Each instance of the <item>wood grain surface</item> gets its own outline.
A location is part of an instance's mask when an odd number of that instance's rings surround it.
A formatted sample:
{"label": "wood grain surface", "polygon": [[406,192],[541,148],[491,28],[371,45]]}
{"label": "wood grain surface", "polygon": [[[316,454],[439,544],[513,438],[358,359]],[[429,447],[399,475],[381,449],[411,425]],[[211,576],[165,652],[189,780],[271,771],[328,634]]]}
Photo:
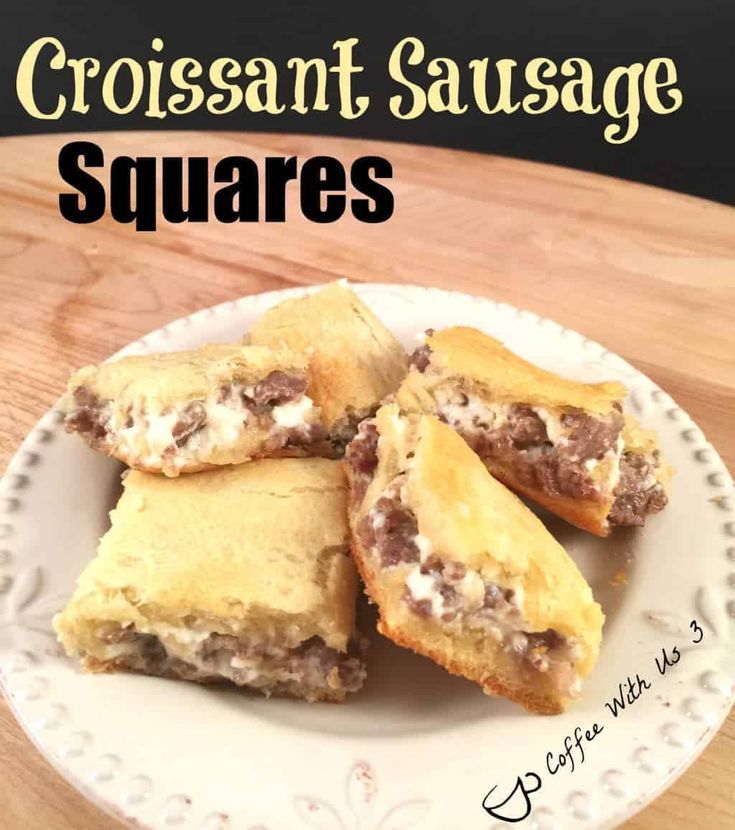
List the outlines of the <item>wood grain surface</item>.
{"label": "wood grain surface", "polygon": [[[286,224],[162,224],[156,233],[140,234],[107,218],[87,227],[68,223],[59,215],[57,199],[64,186],[57,174],[57,155],[65,136],[8,138],[0,141],[0,466],[4,468],[23,436],[58,396],[71,369],[104,357],[146,332],[197,309],[248,294],[346,277],[352,280],[418,283],[493,297],[552,318],[595,339],[626,358],[669,392],[696,419],[732,470],[735,466],[735,209],[614,179],[513,160],[406,145],[312,137],[216,133],[129,133],[88,135],[104,148],[107,160],[117,155],[246,155],[258,160],[268,155],[333,155],[347,162],[365,153],[386,156],[394,166],[395,215],[386,224],[366,225],[347,217],[331,225],[312,224],[300,216],[297,184],[291,184]],[[119,825],[76,793],[39,755],[0,701],[0,827],[15,830],[101,830]],[[731,716],[703,755],[667,792],[624,826],[630,830],[735,828],[735,717]]]}

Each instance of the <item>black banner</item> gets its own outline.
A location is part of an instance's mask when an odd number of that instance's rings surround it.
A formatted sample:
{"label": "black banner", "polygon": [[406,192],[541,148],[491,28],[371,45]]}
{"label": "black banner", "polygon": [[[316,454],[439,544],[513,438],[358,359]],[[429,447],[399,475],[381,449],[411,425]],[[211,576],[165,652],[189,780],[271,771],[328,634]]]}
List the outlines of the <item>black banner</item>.
{"label": "black banner", "polygon": [[[543,161],[648,183],[735,204],[735,163],[732,150],[734,4],[728,0],[589,0],[525,0],[521,2],[383,3],[208,2],[195,5],[169,2],[88,3],[47,1],[6,4],[0,33],[3,83],[0,88],[0,131],[5,134],[131,129],[186,129],[290,132],[377,138],[460,148]],[[412,86],[423,96],[437,77],[435,58],[456,63],[456,83],[438,92],[449,105],[441,112],[412,95]],[[555,101],[567,80],[589,71],[588,112]],[[268,90],[247,86],[267,75],[259,58],[273,64],[275,90],[271,111],[258,105]],[[484,112],[473,85],[483,59],[487,59],[484,86],[492,113]],[[337,72],[338,42],[349,42],[355,72]],[[18,77],[23,65],[29,74],[33,105],[18,98]],[[390,101],[400,95],[403,114],[414,104],[425,107],[415,118],[398,117]],[[325,90],[323,99],[318,95],[319,69],[308,62],[322,59]],[[548,85],[534,103],[534,79],[547,78]],[[48,38],[33,63],[28,50],[40,38]],[[502,105],[502,72],[507,71],[509,103]],[[660,112],[646,92],[652,90],[659,83]],[[302,101],[296,93],[294,78],[303,71]],[[405,78],[403,83],[390,68],[393,59]],[[680,106],[669,94],[671,87],[681,91]],[[586,92],[579,86],[565,95],[583,97]],[[395,58],[397,47],[406,37],[411,39]],[[673,65],[677,79],[665,87]],[[361,113],[360,98],[370,99]],[[141,83],[138,104],[133,93]],[[343,79],[351,85],[347,99]],[[655,63],[665,57],[671,66]]]}

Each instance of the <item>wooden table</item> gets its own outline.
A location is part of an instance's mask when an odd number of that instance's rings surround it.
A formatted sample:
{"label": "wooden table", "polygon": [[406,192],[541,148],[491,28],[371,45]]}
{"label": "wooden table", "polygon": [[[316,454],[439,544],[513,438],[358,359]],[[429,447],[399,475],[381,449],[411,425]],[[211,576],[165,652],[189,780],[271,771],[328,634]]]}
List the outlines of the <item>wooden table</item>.
{"label": "wooden table", "polygon": [[[490,296],[535,311],[598,340],[625,357],[672,394],[701,425],[732,470],[735,466],[735,335],[735,209],[617,180],[519,161],[405,145],[292,136],[158,132],[89,135],[104,149],[108,160],[118,155],[246,155],[258,160],[268,155],[333,155],[346,161],[363,154],[383,155],[393,162],[396,211],[389,223],[370,226],[345,218],[332,225],[316,225],[300,217],[297,185],[292,185],[287,224],[162,224],[155,234],[140,234],[107,218],[91,226],[69,225],[59,214],[56,195],[65,188],[57,173],[57,155],[65,137],[4,138],[0,143],[0,341],[1,350],[0,463],[3,468],[26,432],[59,395],[69,370],[104,357],[146,332],[194,310],[247,294],[348,276],[351,280],[420,283]],[[78,795],[38,754],[0,701],[0,828],[109,829],[118,825]],[[735,718],[733,714],[701,758],[657,801],[624,826],[630,830],[735,827]]]}

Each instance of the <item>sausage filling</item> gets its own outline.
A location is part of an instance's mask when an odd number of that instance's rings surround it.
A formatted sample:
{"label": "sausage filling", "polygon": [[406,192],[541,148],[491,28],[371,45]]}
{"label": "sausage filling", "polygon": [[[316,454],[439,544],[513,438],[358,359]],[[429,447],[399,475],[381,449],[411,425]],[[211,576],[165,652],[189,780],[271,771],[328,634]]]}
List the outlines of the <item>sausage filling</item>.
{"label": "sausage filling", "polygon": [[[511,469],[520,484],[556,497],[603,501],[614,495],[615,501],[608,515],[609,525],[644,525],[646,515],[660,511],[667,503],[666,493],[655,474],[661,462],[657,451],[647,455],[625,450],[622,435],[624,423],[622,408],[618,403],[609,415],[596,417],[572,407],[559,414],[539,406],[493,403],[482,400],[461,384],[445,382],[433,390],[437,416],[456,430],[492,470],[493,461]],[[416,371],[431,373],[431,350],[426,343],[413,353],[411,364]]]}
{"label": "sausage filling", "polygon": [[268,431],[262,454],[269,454],[281,449],[304,448],[324,438],[323,427],[313,422],[316,416],[311,399],[305,395],[306,379],[275,370],[257,384],[248,386],[236,383],[223,385],[203,399],[151,411],[146,400],[131,403],[123,412],[109,400],[102,400],[85,387],[79,387],[74,391],[72,408],[65,418],[66,431],[81,433],[92,447],[108,453],[116,451],[134,459],[140,466],[164,469],[166,473],[176,475],[182,467],[206,462],[213,448],[233,445],[240,437],[244,429],[252,425]]}
{"label": "sausage filling", "polygon": [[543,673],[563,695],[572,697],[579,693],[580,683],[574,665],[579,656],[575,641],[562,636],[554,629],[538,632],[529,631],[524,618],[522,593],[485,580],[479,572],[468,568],[462,563],[444,559],[432,550],[428,540],[419,534],[416,517],[400,496],[404,477],[400,475],[386,490],[363,519],[357,531],[366,550],[371,551],[377,567],[384,569],[407,566],[404,596],[404,601],[413,613],[425,620],[431,620],[448,629],[477,629],[495,640],[503,650],[518,661],[522,671]]}
{"label": "sausage filling", "polygon": [[151,675],[174,677],[201,682],[229,681],[239,686],[246,686],[266,694],[286,695],[296,693],[309,699],[317,699],[332,692],[355,692],[361,687],[365,677],[363,658],[365,642],[352,640],[344,653],[329,646],[319,637],[315,636],[292,648],[279,646],[265,640],[168,627],[158,635],[138,632],[134,627],[105,624],[98,631],[101,659],[113,663],[115,668],[132,670]]}
{"label": "sausage filling", "polygon": [[329,438],[331,450],[330,455],[336,458],[343,458],[346,448],[357,434],[360,424],[375,414],[375,407],[370,409],[356,410],[348,408],[343,417],[333,424],[330,430]]}
{"label": "sausage filling", "polygon": [[608,516],[609,524],[617,526],[644,526],[646,515],[660,511],[666,506],[668,499],[664,488],[657,479],[656,472],[661,464],[660,452],[656,450],[649,454],[623,451],[620,461],[620,475],[618,484],[615,490],[615,500]]}
{"label": "sausage filling", "polygon": [[362,502],[369,484],[373,477],[378,463],[377,453],[378,433],[375,424],[371,421],[363,421],[360,425],[356,436],[346,449],[345,458],[352,470],[352,477],[350,498],[354,507]]}

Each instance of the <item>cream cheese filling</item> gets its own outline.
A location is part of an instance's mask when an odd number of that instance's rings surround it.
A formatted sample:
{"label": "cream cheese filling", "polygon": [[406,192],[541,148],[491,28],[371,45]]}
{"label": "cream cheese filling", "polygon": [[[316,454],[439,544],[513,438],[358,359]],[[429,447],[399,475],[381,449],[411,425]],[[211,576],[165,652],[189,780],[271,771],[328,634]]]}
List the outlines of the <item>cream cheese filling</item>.
{"label": "cream cheese filling", "polygon": [[[296,660],[290,667],[288,662],[277,665],[272,664],[273,660],[286,660],[295,649],[276,645],[264,639],[250,638],[246,643],[252,648],[236,654],[224,647],[205,658],[201,649],[202,645],[214,632],[186,628],[160,623],[148,630],[139,629],[136,633],[156,637],[163,647],[168,658],[176,658],[206,677],[219,677],[241,685],[245,684],[260,688],[279,683],[298,682],[317,687],[330,685],[330,678],[321,672],[318,660]],[[102,660],[112,660],[125,657],[145,668],[144,647],[142,641],[134,639],[117,643],[107,643],[100,639],[97,654]]]}
{"label": "cream cheese filling", "polygon": [[[500,429],[508,423],[511,405],[484,401],[475,395],[469,394],[463,396],[468,400],[466,404],[456,400],[457,392],[441,387],[436,393],[437,412],[447,419],[452,426],[468,431],[481,425],[491,430]],[[591,475],[597,488],[603,492],[613,493],[620,479],[620,460],[624,447],[622,434],[618,436],[615,449],[609,449],[601,459],[588,459],[581,463]],[[538,406],[528,406],[544,423],[549,441],[556,447],[563,446],[567,443],[570,429],[562,424],[562,413]],[[604,471],[602,476],[594,474],[600,469]]]}
{"label": "cream cheese filling", "polygon": [[[196,654],[204,641],[210,636],[212,632],[193,629],[163,623],[159,623],[152,629],[139,628],[135,633],[154,636],[159,639],[168,652],[190,664],[194,665],[196,661]],[[108,660],[125,655],[132,655],[140,652],[140,644],[134,640],[115,643],[108,643],[99,638],[98,654],[103,659]]]}
{"label": "cream cheese filling", "polygon": [[568,442],[567,434],[568,430],[562,425],[560,413],[553,412],[543,407],[535,406],[530,408],[535,412],[545,425],[548,437],[552,444],[557,445],[562,445]]}
{"label": "cream cheese filling", "polygon": [[406,578],[406,585],[414,600],[419,601],[429,600],[431,604],[432,616],[439,617],[444,613],[444,599],[438,590],[436,580],[429,574],[423,574],[419,567],[413,567],[410,571]]}
{"label": "cream cheese filling", "polygon": [[[463,598],[463,602],[458,617],[464,625],[474,628],[481,627],[507,650],[523,656],[528,644],[527,632],[523,623],[524,591],[520,585],[514,585],[511,599],[491,609],[484,609],[486,583],[479,572],[468,568],[462,578],[451,583],[452,589]],[[420,563],[409,566],[405,581],[406,587],[414,602],[430,602],[432,616],[440,619],[450,607],[441,591],[442,585],[441,580],[431,573],[423,573],[420,566],[432,556],[432,546],[425,536],[418,534],[414,538],[414,542],[420,553]],[[563,659],[556,659],[548,653],[535,655],[533,664],[535,669],[543,673],[551,670],[556,665],[568,664],[572,669],[582,656],[582,650],[578,642],[571,638],[565,638]],[[581,679],[577,675],[565,690],[570,697],[578,696],[581,687]],[[373,519],[374,525],[380,517],[378,513]]]}
{"label": "cream cheese filling", "polygon": [[491,429],[498,429],[507,424],[511,406],[506,404],[484,401],[472,394],[465,395],[466,403],[456,401],[456,392],[443,388],[438,388],[436,394],[436,401],[439,413],[443,415],[450,423],[459,425],[463,428],[470,428],[481,424]]}
{"label": "cream cheese filling", "polygon": [[311,413],[313,409],[313,402],[308,396],[304,395],[293,401],[283,404],[275,406],[272,411],[274,421],[278,426],[286,428],[291,428],[305,425],[308,421],[308,417]]}
{"label": "cream cheese filling", "polygon": [[604,490],[609,493],[614,493],[619,481],[621,472],[620,467],[620,461],[624,447],[624,440],[621,434],[617,439],[616,448],[610,450],[604,455],[601,463],[606,463],[609,465],[607,475],[604,481]]}
{"label": "cream cheese filling", "polygon": [[[435,397],[439,413],[443,415],[449,422],[466,429],[481,425],[491,429],[500,429],[508,424],[513,405],[483,400],[476,395],[464,394],[465,401],[457,401],[457,393],[453,390],[439,387],[436,392]],[[539,406],[528,406],[539,417],[545,425],[549,441],[554,444],[565,444],[569,430],[561,423],[561,413]]]}
{"label": "cream cheese filling", "polygon": [[[110,404],[103,410],[112,441],[121,452],[134,458],[145,465],[153,467],[166,466],[180,468],[187,464],[205,462],[214,449],[236,445],[248,423],[255,417],[244,401],[242,392],[248,392],[245,387],[233,385],[230,394],[223,399],[219,391],[210,393],[201,403],[206,417],[204,425],[186,439],[182,447],[177,447],[173,431],[181,419],[186,419],[189,403],[176,405],[168,411],[146,412],[140,407],[135,408],[128,414]],[[289,429],[309,425],[314,408],[312,400],[305,394],[293,401],[273,407],[271,411],[275,428]]]}

